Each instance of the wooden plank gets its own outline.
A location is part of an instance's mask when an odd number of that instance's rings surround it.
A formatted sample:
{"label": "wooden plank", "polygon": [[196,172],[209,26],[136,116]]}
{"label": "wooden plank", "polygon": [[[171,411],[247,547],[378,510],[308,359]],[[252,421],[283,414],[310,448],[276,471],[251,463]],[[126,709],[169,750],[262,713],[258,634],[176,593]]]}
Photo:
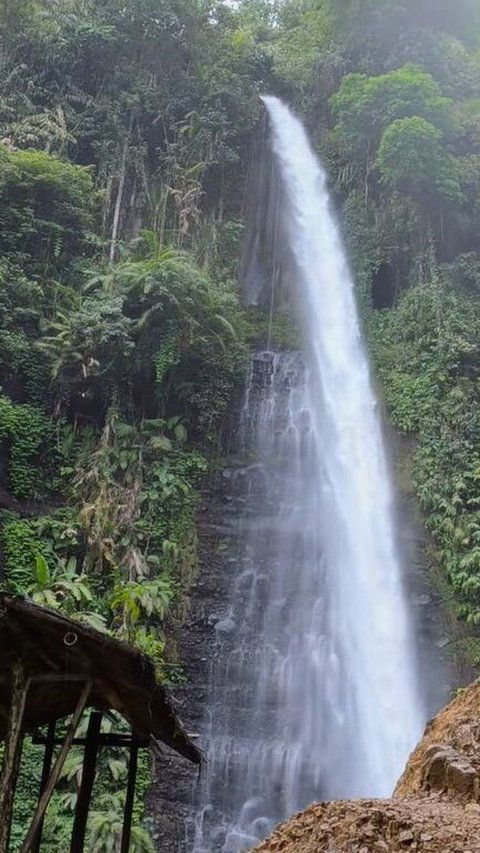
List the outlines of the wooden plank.
{"label": "wooden plank", "polygon": [[0,853],[8,853],[12,818],[13,802],[21,755],[23,738],[23,726],[27,694],[29,683],[25,679],[25,673],[22,661],[18,660],[13,666],[11,683],[10,708],[0,782]]}
{"label": "wooden plank", "polygon": [[85,674],[65,673],[58,674],[56,673],[48,673],[44,674],[33,675],[31,679],[32,683],[66,683],[85,682],[86,678]]}
{"label": "wooden plank", "polygon": [[22,645],[24,650],[24,657],[28,658],[30,656],[34,661],[37,657],[49,670],[59,671],[59,667],[47,654],[41,646],[36,636],[32,637],[29,629],[23,625],[18,623],[16,616],[11,609],[7,614],[7,622],[9,630],[13,632]]}
{"label": "wooden plank", "polygon": [[[104,747],[129,748],[131,744],[132,738],[131,734],[113,733],[104,733],[99,736],[99,746]],[[47,742],[47,737],[40,735],[34,735],[31,742],[35,745],[45,745]],[[85,737],[73,738],[72,746],[85,746],[87,741]],[[148,738],[142,738],[138,744],[140,748],[148,748],[150,743]],[[63,744],[63,739],[59,738],[55,738],[54,745],[57,746]]]}
{"label": "wooden plank", "polygon": [[91,711],[87,733],[81,781],[79,794],[77,799],[70,851],[70,853],[83,853],[88,816],[92,792],[95,779],[97,756],[100,743],[100,734],[103,714],[101,712]]}
{"label": "wooden plank", "polygon": [[129,853],[135,793],[138,761],[138,740],[133,732],[130,753],[127,788],[124,814],[124,818],[120,853]]}
{"label": "wooden plank", "polygon": [[75,733],[77,727],[88,700],[91,691],[92,681],[87,681],[77,703],[76,708],[70,723],[62,746],[56,760],[44,790],[41,794],[37,808],[26,836],[21,848],[20,853],[32,853],[32,846],[35,841],[38,829],[43,818],[71,746]]}

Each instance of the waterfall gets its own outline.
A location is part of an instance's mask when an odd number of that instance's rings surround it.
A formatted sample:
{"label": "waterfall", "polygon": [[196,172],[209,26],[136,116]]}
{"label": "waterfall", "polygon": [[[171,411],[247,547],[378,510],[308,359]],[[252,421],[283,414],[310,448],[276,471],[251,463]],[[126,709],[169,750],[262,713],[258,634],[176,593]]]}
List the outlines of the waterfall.
{"label": "waterfall", "polygon": [[305,345],[303,353],[260,352],[253,361],[243,405],[241,440],[246,465],[241,471],[245,501],[239,528],[238,570],[227,617],[217,627],[219,650],[212,668],[210,712],[204,740],[209,760],[188,848],[198,853],[248,850],[279,821],[315,799],[389,795],[424,724],[424,712],[417,685],[407,605],[402,585],[402,567],[397,553],[391,487],[377,406],[360,331],[352,281],[338,229],[331,212],[325,174],[298,119],[277,98],[265,97],[272,130],[272,146],[282,182],[282,239],[289,251],[296,306]]}

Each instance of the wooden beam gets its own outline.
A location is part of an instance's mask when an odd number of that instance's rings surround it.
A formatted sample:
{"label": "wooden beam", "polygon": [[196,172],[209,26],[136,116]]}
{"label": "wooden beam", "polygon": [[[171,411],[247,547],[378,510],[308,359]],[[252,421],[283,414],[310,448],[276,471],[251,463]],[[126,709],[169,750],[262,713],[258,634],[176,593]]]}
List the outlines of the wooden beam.
{"label": "wooden beam", "polygon": [[132,741],[130,749],[130,753],[127,788],[124,814],[124,818],[120,853],[129,853],[135,793],[138,761],[138,753],[139,747],[136,735],[132,732]]}
{"label": "wooden beam", "polygon": [[[56,720],[49,723],[46,739],[44,738],[45,749],[40,786],[39,796],[41,796],[47,784],[50,775],[56,741],[55,735],[56,729]],[[32,853],[39,853],[41,846],[44,819],[42,817],[36,833],[35,839],[32,843]]]}
{"label": "wooden beam", "polygon": [[59,753],[55,762],[47,783],[40,797],[38,805],[25,839],[19,853],[32,853],[32,845],[34,844],[38,829],[45,814],[48,805],[71,746],[77,727],[88,700],[91,691],[92,683],[90,680],[86,682],[77,704],[75,711],[68,727],[66,735]]}
{"label": "wooden beam", "polygon": [[65,673],[51,673],[49,672],[44,674],[39,674],[32,676],[31,683],[71,683],[80,682],[85,683],[86,679],[85,674]]}
{"label": "wooden beam", "polygon": [[80,789],[77,800],[71,842],[70,853],[83,853],[88,816],[92,792],[95,779],[97,756],[100,743],[100,734],[103,714],[97,711],[91,712],[87,733]]}
{"label": "wooden beam", "polygon": [[[130,748],[133,735],[125,733],[102,733],[99,737],[99,747]],[[34,745],[45,745],[47,742],[47,736],[35,735],[31,738]],[[75,737],[72,742],[72,746],[85,746],[87,742],[86,737]],[[148,738],[142,738],[138,744],[139,748],[149,748],[150,743]],[[54,745],[57,746],[63,744],[63,739],[59,738],[55,738]]]}
{"label": "wooden beam", "polygon": [[24,716],[29,683],[25,679],[25,673],[22,661],[18,660],[13,667],[11,683],[10,708],[5,744],[0,782],[0,853],[8,853],[14,796],[22,749]]}

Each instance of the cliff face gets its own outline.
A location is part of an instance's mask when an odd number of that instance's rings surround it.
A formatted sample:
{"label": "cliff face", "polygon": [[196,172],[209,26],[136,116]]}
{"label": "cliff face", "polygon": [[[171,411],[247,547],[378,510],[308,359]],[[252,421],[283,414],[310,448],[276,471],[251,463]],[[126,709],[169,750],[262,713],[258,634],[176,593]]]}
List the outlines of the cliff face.
{"label": "cliff face", "polygon": [[[205,718],[211,697],[211,670],[224,645],[229,643],[229,635],[220,636],[223,623],[228,619],[230,593],[238,563],[237,556],[236,519],[243,512],[245,499],[240,483],[244,469],[230,456],[226,466],[218,469],[206,486],[199,515],[198,526],[200,541],[200,563],[198,579],[190,591],[191,608],[179,640],[179,654],[186,667],[187,680],[174,690],[177,709],[190,733],[195,736],[201,733],[205,725]],[[156,763],[148,807],[153,824],[153,835],[156,849],[162,853],[180,853],[192,849],[198,801],[203,777],[209,770],[205,765],[200,775],[189,762],[178,760],[172,753],[165,753]]]}
{"label": "cliff face", "polygon": [[[462,692],[427,726],[423,739],[411,756],[404,772],[395,789],[394,797],[399,798],[411,796],[430,796],[437,795],[455,802],[467,803],[480,801],[480,681],[476,681]],[[480,815],[480,804],[477,809]]]}
{"label": "cliff face", "polygon": [[391,799],[316,804],[278,828],[271,838],[255,849],[257,853],[365,853],[479,853],[480,842],[480,682],[475,682],[446,707],[427,727],[424,737],[412,755]]}

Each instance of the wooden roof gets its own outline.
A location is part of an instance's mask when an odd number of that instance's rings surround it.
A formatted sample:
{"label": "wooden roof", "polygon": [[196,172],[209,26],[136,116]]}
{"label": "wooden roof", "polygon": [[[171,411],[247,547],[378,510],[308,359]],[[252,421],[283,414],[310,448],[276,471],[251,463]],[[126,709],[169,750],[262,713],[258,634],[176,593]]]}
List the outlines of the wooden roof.
{"label": "wooden roof", "polygon": [[153,662],[140,652],[128,645],[49,609],[38,606],[29,600],[0,593],[0,740],[5,737],[9,708],[9,687],[13,664],[21,658],[30,681],[25,716],[27,730],[72,714],[87,679],[93,681],[88,705],[104,711],[116,710],[130,723],[135,733],[142,738],[151,737],[164,743],[196,764],[201,763],[201,754],[183,729],[164,687],[157,682]]}

